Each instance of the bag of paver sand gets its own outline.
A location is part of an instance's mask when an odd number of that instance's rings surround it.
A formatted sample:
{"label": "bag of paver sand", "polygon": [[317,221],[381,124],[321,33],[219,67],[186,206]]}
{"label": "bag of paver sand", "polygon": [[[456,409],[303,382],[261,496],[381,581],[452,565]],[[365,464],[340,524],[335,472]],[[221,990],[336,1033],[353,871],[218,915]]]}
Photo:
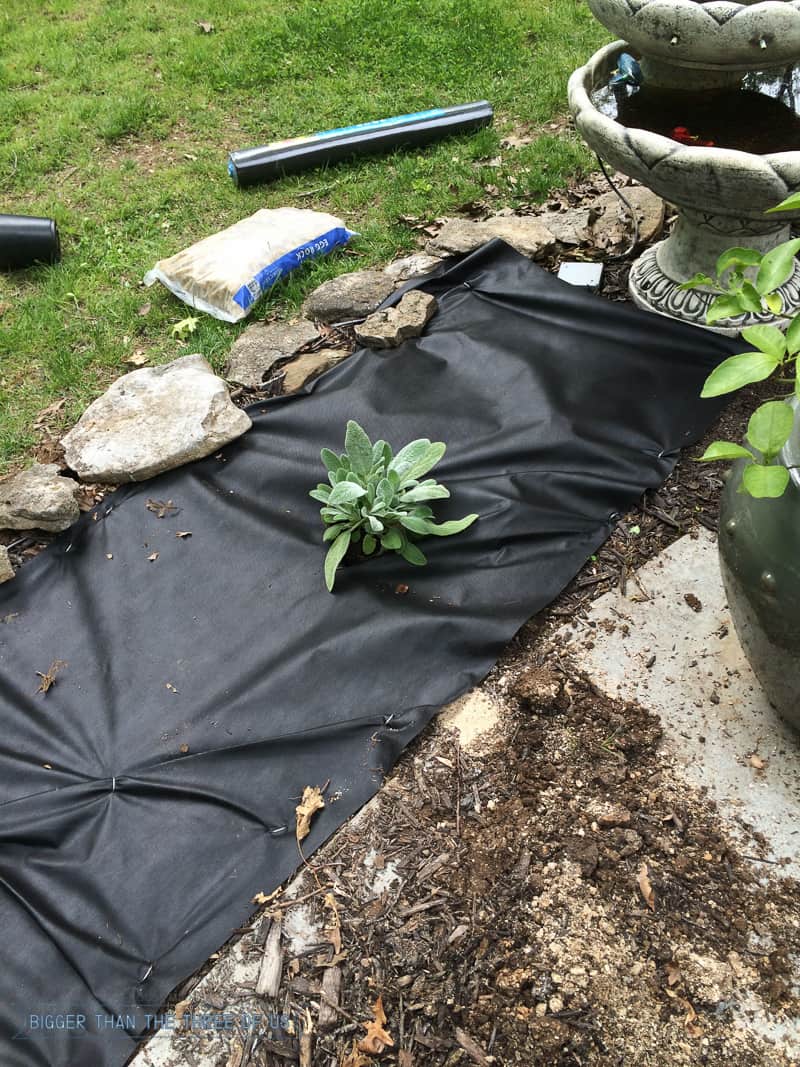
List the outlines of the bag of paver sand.
{"label": "bag of paver sand", "polygon": [[323,255],[348,242],[355,234],[347,229],[342,220],[329,214],[293,208],[263,209],[222,231],[202,240],[171,257],[160,261],[145,275],[144,282],[148,286],[160,281],[185,303],[224,321],[235,322],[246,317],[257,300],[280,279],[309,259]]}

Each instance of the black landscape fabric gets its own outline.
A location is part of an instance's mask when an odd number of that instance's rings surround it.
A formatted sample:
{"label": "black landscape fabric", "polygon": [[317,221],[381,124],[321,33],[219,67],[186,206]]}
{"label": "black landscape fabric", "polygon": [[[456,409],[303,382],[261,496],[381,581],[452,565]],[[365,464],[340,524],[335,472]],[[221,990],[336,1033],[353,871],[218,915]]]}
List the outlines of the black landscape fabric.
{"label": "black landscape fabric", "polygon": [[[166,995],[252,915],[254,893],[271,891],[299,865],[294,832],[296,804],[305,786],[329,783],[329,801],[304,845],[308,855],[369,798],[405,747],[441,707],[481,680],[520,625],[558,594],[643,490],[663,482],[681,449],[696,440],[721,408],[697,397],[707,372],[736,348],[733,342],[572,289],[496,240],[421,286],[439,297],[439,310],[423,337],[388,352],[358,352],[298,394],[255,406],[253,430],[217,455],[112,495],[0,589],[0,1062],[5,1067],[102,1067],[123,1064]],[[435,473],[453,491],[451,500],[435,502],[441,519],[477,512],[481,518],[462,536],[425,539],[429,566],[415,569],[393,554],[339,571],[335,595],[325,591],[319,508],[306,494],[325,475],[318,456],[323,445],[339,449],[350,417],[397,448],[422,435],[447,442],[448,452]],[[37,693],[41,676],[60,660],[50,691]],[[159,518],[146,501],[172,501],[176,509]],[[45,1029],[45,1016],[60,1016],[62,1029]]]}

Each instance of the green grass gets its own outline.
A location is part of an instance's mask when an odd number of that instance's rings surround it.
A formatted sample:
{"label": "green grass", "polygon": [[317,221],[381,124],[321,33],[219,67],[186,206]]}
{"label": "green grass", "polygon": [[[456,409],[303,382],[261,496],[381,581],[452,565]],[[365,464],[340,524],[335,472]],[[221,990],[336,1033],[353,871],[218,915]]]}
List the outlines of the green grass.
{"label": "green grass", "polygon": [[[0,470],[19,464],[37,439],[36,414],[60,398],[66,400],[55,429],[65,428],[119,372],[134,349],[143,349],[154,364],[187,351],[201,351],[219,368],[239,329],[202,315],[197,331],[184,346],[170,336],[170,327],[189,312],[161,287],[143,291],[140,279],[153,263],[265,206],[294,205],[332,211],[362,235],[351,247],[359,256],[339,253],[305,267],[258,305],[255,317],[295,308],[310,289],[336,273],[383,262],[415,246],[415,234],[398,216],[437,217],[497,186],[496,208],[536,201],[589,163],[589,156],[573,135],[544,133],[527,147],[500,151],[501,136],[516,126],[538,128],[566,110],[566,81],[570,72],[608,37],[581,0],[263,0],[187,0],[174,6],[153,0],[5,0],[0,11],[0,204],[5,212],[54,216],[60,226],[63,263],[0,276]],[[498,116],[494,128],[415,152],[404,152],[306,173],[247,190],[238,190],[226,175],[227,151],[319,129],[479,98],[490,99]],[[203,33],[199,21],[213,23],[213,33]],[[500,154],[501,166],[486,164]]]}

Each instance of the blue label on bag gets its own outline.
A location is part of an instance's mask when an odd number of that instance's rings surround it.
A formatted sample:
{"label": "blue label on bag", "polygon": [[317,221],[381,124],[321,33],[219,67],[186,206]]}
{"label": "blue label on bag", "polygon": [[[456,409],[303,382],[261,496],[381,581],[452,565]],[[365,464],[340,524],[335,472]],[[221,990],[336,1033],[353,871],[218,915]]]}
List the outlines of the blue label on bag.
{"label": "blue label on bag", "polygon": [[240,288],[232,299],[244,310],[248,310],[261,294],[270,289],[276,282],[306,261],[327,253],[336,247],[346,244],[354,234],[344,227],[337,227],[328,231],[317,238],[285,254],[259,271],[250,282]]}

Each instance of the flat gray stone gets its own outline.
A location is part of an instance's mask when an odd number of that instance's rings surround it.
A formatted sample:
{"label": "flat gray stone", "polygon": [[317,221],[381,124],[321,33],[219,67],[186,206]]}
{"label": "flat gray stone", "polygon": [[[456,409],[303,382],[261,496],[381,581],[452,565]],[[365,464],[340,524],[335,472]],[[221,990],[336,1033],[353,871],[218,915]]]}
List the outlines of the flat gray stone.
{"label": "flat gray stone", "polygon": [[67,464],[85,481],[115,483],[143,480],[213,453],[248,430],[252,424],[247,414],[232,403],[225,382],[218,378],[202,354],[186,355],[165,365],[135,370],[121,377],[99,398],[90,405],[74,428],[62,440]]}
{"label": "flat gray stone", "polygon": [[425,248],[429,254],[442,256],[469,253],[493,238],[501,238],[522,254],[531,258],[538,258],[545,255],[554,248],[556,242],[554,237],[538,216],[499,215],[484,221],[476,221],[464,219],[448,219],[438,235],[430,240]]}
{"label": "flat gray stone", "polygon": [[371,313],[394,291],[395,285],[391,278],[381,271],[365,270],[342,275],[325,282],[310,294],[303,306],[303,313],[306,318],[323,323],[341,322],[353,319],[362,319]]}
{"label": "flat gray stone", "polygon": [[420,336],[437,309],[437,300],[431,295],[415,289],[404,295],[396,306],[373,313],[355,331],[357,340],[368,347],[381,349],[395,347],[408,339]]}
{"label": "flat gray stone", "polygon": [[65,530],[78,519],[80,513],[77,499],[78,485],[72,479],[59,476],[57,464],[34,464],[33,466],[0,484],[0,529],[27,530],[36,529],[54,533]]}
{"label": "flat gray stone", "polygon": [[590,237],[590,226],[591,214],[589,208],[571,208],[564,211],[548,211],[539,216],[539,218],[559,243],[574,246],[582,244],[588,241]]}
{"label": "flat gray stone", "polygon": [[797,876],[800,872],[800,743],[768,702],[739,645],[725,599],[719,568],[716,540],[705,531],[695,539],[686,535],[628,579],[627,597],[610,592],[593,603],[587,619],[558,631],[577,666],[611,697],[634,701],[659,715],[667,742],[686,778],[694,785],[707,790],[728,822],[746,839],[748,824],[765,836],[775,860],[790,859],[789,864],[772,869]]}
{"label": "flat gray stone", "polygon": [[424,253],[417,253],[394,261],[385,268],[385,273],[398,283],[429,274],[432,270],[442,262],[441,257]]}
{"label": "flat gray stone", "polygon": [[[610,191],[595,199],[590,207],[595,219],[591,226],[591,241],[599,247],[611,247],[631,239],[632,233],[632,226],[628,210],[614,192]],[[641,185],[622,188],[622,193],[635,210],[639,225],[639,245],[650,244],[660,233],[663,228],[665,216],[665,204],[662,198]]]}
{"label": "flat gray stone", "polygon": [[318,331],[312,322],[303,319],[295,323],[257,323],[250,326],[239,336],[232,347],[225,368],[225,375],[228,380],[251,388],[260,388],[268,373],[277,361],[288,358],[296,354],[298,350],[317,338]]}
{"label": "flat gray stone", "polygon": [[5,546],[0,545],[0,584],[4,583],[14,578],[15,572],[10,560],[8,552]]}
{"label": "flat gray stone", "polygon": [[282,369],[285,373],[282,385],[282,390],[284,394],[296,391],[309,381],[322,373],[346,356],[347,352],[341,349],[324,349],[304,354],[289,362]]}

